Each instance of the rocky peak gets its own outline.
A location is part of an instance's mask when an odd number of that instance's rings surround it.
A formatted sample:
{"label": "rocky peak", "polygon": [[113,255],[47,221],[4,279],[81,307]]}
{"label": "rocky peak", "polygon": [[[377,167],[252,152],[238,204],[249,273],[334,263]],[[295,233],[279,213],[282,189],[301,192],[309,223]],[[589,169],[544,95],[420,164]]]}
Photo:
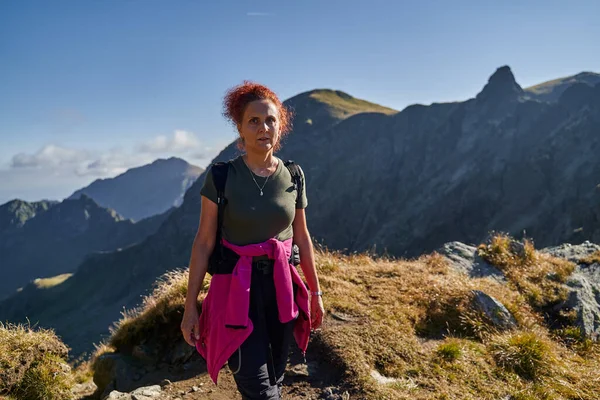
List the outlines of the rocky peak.
{"label": "rocky peak", "polygon": [[481,102],[515,100],[522,96],[524,92],[520,85],[516,81],[510,67],[506,66],[502,66],[496,70],[494,74],[489,78],[488,82],[480,93],[476,97],[477,101]]}

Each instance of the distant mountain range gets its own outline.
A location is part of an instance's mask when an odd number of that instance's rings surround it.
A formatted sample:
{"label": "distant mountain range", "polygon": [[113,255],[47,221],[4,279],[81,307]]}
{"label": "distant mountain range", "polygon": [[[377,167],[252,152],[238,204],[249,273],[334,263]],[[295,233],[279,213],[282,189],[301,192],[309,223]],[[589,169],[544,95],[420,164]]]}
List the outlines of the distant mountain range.
{"label": "distant mountain range", "polygon": [[77,199],[65,200],[61,202],[43,202],[29,203],[19,200],[15,200],[0,206],[0,246],[2,278],[0,282],[0,298],[5,297],[35,278],[51,277],[58,274],[73,272],[89,253],[111,251],[137,243],[156,230],[168,215],[170,211],[135,223],[131,220],[125,219],[113,210],[101,207],[85,194]]}
{"label": "distant mountain range", "polygon": [[100,206],[113,209],[125,218],[129,218],[135,221],[165,212],[172,207],[178,207],[183,200],[183,196],[187,190],[199,176],[203,172],[202,168],[192,165],[179,158],[172,157],[168,159],[159,159],[150,164],[130,169],[117,177],[106,179],[98,179],[88,186],[73,193],[69,198],[74,199],[83,194],[93,198]]}
{"label": "distant mountain range", "polygon": [[[446,242],[480,243],[491,230],[505,231],[519,238],[525,232],[540,247],[566,242],[600,241],[600,160],[597,156],[600,144],[600,74],[584,73],[523,89],[518,85],[510,68],[503,66],[496,71],[480,93],[468,101],[410,106],[399,112],[354,98],[340,91],[318,90],[302,93],[285,102],[295,110],[294,128],[278,156],[298,162],[306,173],[309,204],[307,211],[309,229],[315,238],[331,248],[353,251],[373,250],[410,258],[434,250]],[[72,277],[48,289],[31,287],[0,304],[0,320],[22,320],[26,316],[44,326],[53,327],[72,348],[74,355],[87,350],[105,334],[110,323],[118,319],[123,308],[136,306],[160,274],[174,268],[187,266],[192,242],[198,226],[201,185],[205,171],[188,190],[181,206],[172,212],[156,232],[140,243],[122,250],[87,258]],[[239,153],[232,142],[214,160],[227,160]]]}

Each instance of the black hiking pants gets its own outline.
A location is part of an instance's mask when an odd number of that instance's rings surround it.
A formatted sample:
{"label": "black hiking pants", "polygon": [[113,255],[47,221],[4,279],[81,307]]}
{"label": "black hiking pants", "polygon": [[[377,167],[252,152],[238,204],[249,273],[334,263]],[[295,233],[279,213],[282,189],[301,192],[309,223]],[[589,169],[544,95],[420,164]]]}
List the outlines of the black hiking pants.
{"label": "black hiking pants", "polygon": [[281,399],[281,387],[288,359],[289,349],[293,339],[293,328],[296,321],[294,320],[284,324],[279,321],[276,297],[272,271],[272,260],[253,262],[250,295],[249,315],[254,327],[251,334],[228,360],[228,365],[233,374],[238,389],[244,400],[276,400]]}

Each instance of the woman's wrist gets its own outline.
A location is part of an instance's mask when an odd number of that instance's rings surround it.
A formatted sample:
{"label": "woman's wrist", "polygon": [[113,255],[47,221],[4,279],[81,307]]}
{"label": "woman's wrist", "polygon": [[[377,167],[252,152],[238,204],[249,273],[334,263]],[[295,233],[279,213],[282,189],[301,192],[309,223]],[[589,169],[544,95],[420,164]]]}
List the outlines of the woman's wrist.
{"label": "woman's wrist", "polygon": [[310,291],[310,295],[313,296],[322,296],[323,294],[324,293],[320,290],[316,291]]}

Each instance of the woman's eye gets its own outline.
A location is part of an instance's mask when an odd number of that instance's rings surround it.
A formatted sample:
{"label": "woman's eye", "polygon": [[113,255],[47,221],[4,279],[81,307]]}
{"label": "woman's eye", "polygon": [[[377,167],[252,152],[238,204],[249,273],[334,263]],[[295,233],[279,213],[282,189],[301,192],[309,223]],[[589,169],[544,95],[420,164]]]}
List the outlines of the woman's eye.
{"label": "woman's eye", "polygon": [[277,120],[273,117],[268,117],[267,120],[267,122],[272,123],[273,123]]}
{"label": "woman's eye", "polygon": [[249,122],[254,124],[255,123],[259,122],[258,121],[258,118],[254,117],[255,118],[251,118]]}

